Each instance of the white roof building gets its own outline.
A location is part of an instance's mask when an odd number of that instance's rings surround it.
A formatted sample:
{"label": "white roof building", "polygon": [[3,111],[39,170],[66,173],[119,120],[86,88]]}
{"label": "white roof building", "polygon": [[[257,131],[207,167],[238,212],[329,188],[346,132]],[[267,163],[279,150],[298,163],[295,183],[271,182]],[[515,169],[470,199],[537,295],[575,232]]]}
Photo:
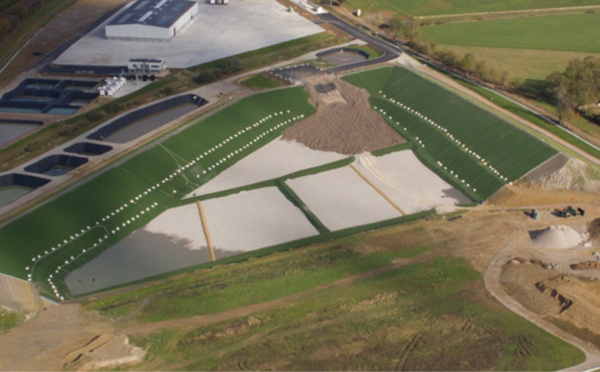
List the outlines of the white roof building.
{"label": "white roof building", "polygon": [[196,1],[184,0],[137,0],[106,25],[105,32],[107,39],[118,40],[159,41],[168,41],[180,32],[181,29],[194,19],[198,12],[198,5]]}

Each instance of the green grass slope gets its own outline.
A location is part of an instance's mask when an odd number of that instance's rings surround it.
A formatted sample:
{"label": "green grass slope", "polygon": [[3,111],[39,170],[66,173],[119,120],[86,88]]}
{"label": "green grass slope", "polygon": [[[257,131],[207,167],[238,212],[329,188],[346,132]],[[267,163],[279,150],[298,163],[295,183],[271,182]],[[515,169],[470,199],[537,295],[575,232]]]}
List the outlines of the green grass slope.
{"label": "green grass slope", "polygon": [[416,144],[415,153],[433,170],[445,179],[475,200],[487,198],[504,184],[517,179],[533,168],[554,155],[556,151],[544,143],[507,123],[496,116],[435,84],[405,69],[397,67],[374,70],[349,76],[344,79],[355,85],[366,88],[371,95],[370,102],[388,123],[406,138]]}
{"label": "green grass slope", "polygon": [[31,277],[34,281],[57,285],[61,276],[97,256],[100,252],[145,224],[190,192],[242,158],[278,136],[288,126],[299,119],[301,114],[307,116],[314,113],[314,108],[307,103],[308,94],[301,87],[263,93],[247,98],[167,139],[116,167],[105,172],[67,193],[38,208],[0,229],[0,271],[21,278]]}
{"label": "green grass slope", "polygon": [[[142,324],[216,313],[214,318],[206,317],[202,324],[190,319],[185,328],[170,329],[169,322],[160,326],[166,330],[131,338],[132,342],[149,350],[146,360],[132,369],[190,370],[554,370],[568,367],[584,361],[583,353],[512,313],[488,295],[479,273],[464,259],[443,253],[442,248],[457,242],[425,223],[417,225],[405,225],[268,256],[234,265],[201,270],[140,288],[125,289],[117,294],[85,303],[84,307],[115,318],[132,314],[132,322]],[[227,318],[226,312],[240,308],[240,316]],[[354,276],[354,281],[338,282]],[[389,265],[400,260],[405,264]]]}
{"label": "green grass slope", "polygon": [[595,37],[590,36],[600,34],[600,13],[583,14],[504,19],[481,22],[470,22],[446,24],[426,27],[422,28],[421,38],[426,39],[431,38],[439,44],[448,45],[532,49],[581,52],[590,53],[600,53],[600,44]]}

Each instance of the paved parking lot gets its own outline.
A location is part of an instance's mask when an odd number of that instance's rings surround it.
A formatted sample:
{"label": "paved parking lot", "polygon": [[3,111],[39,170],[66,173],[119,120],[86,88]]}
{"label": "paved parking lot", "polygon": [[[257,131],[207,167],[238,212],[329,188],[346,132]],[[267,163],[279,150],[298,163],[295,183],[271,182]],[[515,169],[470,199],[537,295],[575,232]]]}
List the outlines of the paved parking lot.
{"label": "paved parking lot", "polygon": [[129,58],[165,58],[168,67],[183,68],[302,37],[321,32],[322,28],[295,13],[289,13],[287,9],[274,0],[232,0],[228,6],[199,3],[199,12],[194,22],[188,25],[182,32],[167,43],[156,42],[107,40],[104,35],[104,23],[73,45],[54,62],[58,64],[97,65],[113,66],[118,65],[126,65]]}

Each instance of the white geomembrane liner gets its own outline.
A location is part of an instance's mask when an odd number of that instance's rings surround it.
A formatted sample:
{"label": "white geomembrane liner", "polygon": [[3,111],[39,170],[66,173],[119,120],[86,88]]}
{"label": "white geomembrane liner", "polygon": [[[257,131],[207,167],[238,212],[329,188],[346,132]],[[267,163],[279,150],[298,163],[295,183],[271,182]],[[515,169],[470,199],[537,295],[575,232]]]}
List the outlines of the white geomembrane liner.
{"label": "white geomembrane liner", "polygon": [[164,234],[174,238],[184,239],[190,242],[186,245],[190,249],[199,249],[207,247],[207,243],[202,226],[198,208],[195,202],[186,205],[169,209],[164,212],[154,219],[144,227],[144,230],[153,233]]}
{"label": "white geomembrane liner", "polygon": [[325,172],[286,181],[286,182],[325,226],[332,231],[376,222],[398,217],[402,214],[389,203],[373,188],[367,183],[353,170],[349,166]]}
{"label": "white geomembrane liner", "polygon": [[301,211],[297,208],[275,187],[268,187],[203,201],[202,205],[212,243],[215,249],[221,249],[225,251],[249,251],[282,243],[306,237],[318,235],[318,231],[309,222]]}
{"label": "white geomembrane liner", "polygon": [[392,200],[395,204],[408,214],[414,213],[446,205],[453,205],[471,202],[468,198],[443,180],[419,161],[412,151],[405,150],[378,157],[365,153],[357,156],[357,161],[353,164],[359,172]]}
{"label": "white geomembrane liner", "polygon": [[280,177],[297,171],[306,169],[337,161],[348,157],[336,153],[313,150],[300,144],[278,138],[255,151],[232,166],[204,185],[186,196],[207,194],[234,188]]}

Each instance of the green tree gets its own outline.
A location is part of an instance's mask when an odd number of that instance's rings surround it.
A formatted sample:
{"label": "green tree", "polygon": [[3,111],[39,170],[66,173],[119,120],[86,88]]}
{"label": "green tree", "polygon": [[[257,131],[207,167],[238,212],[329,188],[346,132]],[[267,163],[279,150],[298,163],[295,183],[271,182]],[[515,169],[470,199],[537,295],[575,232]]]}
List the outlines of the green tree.
{"label": "green tree", "polygon": [[449,66],[457,67],[459,65],[460,59],[458,55],[455,52],[447,50],[440,50],[435,53],[435,56],[445,64]]}
{"label": "green tree", "polygon": [[459,66],[463,71],[467,72],[467,74],[475,72],[475,71],[477,67],[477,62],[475,58],[472,53],[466,53],[460,62]]}
{"label": "green tree", "polygon": [[399,35],[402,31],[403,26],[403,22],[401,18],[397,17],[394,17],[388,21],[389,27],[389,33],[393,40],[397,40]]}
{"label": "green tree", "polygon": [[417,40],[420,33],[420,27],[419,23],[415,18],[411,17],[409,19],[404,22],[402,28],[402,32],[404,36],[409,42],[409,45],[413,43]]}
{"label": "green tree", "polygon": [[483,80],[488,80],[489,78],[489,69],[485,61],[478,61],[475,68],[475,72],[478,77]]}
{"label": "green tree", "polygon": [[592,56],[588,56],[582,60],[577,58],[571,60],[563,73],[556,71],[547,76],[546,80],[547,86],[546,93],[548,97],[557,107],[560,120],[567,119],[577,110],[582,106],[593,104],[597,104],[600,98],[600,60]]}
{"label": "green tree", "polygon": [[201,71],[198,76],[197,78],[197,82],[201,84],[206,83],[212,82],[212,81],[216,80],[216,77],[213,71]]}

